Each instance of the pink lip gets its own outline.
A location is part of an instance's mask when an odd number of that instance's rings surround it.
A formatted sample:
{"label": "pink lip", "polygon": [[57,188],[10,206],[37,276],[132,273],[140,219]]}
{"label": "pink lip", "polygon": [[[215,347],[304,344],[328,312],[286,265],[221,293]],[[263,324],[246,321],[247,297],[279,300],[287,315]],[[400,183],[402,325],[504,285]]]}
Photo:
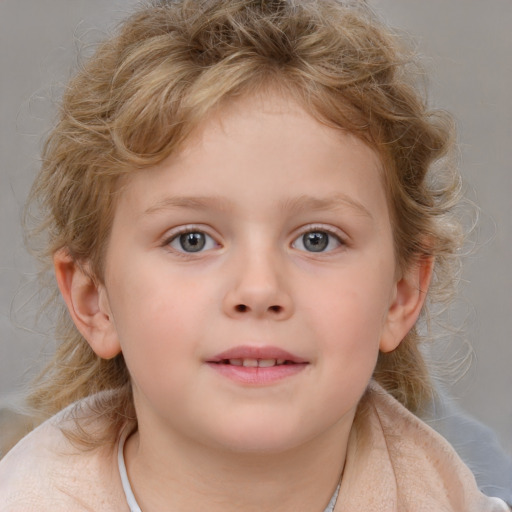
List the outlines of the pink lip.
{"label": "pink lip", "polygon": [[219,363],[226,360],[233,359],[283,359],[292,363],[302,364],[308,362],[308,361],[293,354],[277,347],[269,346],[264,346],[260,347],[256,346],[239,346],[227,350],[214,356],[206,362],[211,363]]}
{"label": "pink lip", "polygon": [[[227,350],[207,360],[206,364],[215,371],[221,375],[231,380],[242,384],[259,386],[271,384],[282,379],[293,376],[305,369],[310,362],[291,353],[277,347],[267,346],[260,347],[250,346],[239,346]],[[270,359],[281,360],[286,360],[285,364],[277,365],[269,367],[251,367],[237,366],[229,364],[229,359],[255,359],[266,360]]]}

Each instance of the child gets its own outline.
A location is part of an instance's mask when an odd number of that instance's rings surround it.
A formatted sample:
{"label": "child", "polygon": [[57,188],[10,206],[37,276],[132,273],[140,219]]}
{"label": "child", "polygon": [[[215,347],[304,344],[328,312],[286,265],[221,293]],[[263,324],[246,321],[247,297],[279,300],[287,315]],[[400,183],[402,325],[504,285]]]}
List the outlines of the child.
{"label": "child", "polygon": [[444,114],[428,111],[412,84],[410,58],[395,39],[362,5],[328,0],[171,0],[150,3],[125,21],[117,35],[103,44],[70,84],[63,100],[60,119],[44,147],[43,167],[31,193],[45,214],[39,231],[48,235],[42,257],[53,262],[57,284],[66,305],[56,332],[61,343],[54,360],[41,377],[31,403],[54,416],[21,441],[0,463],[0,510],[191,511],[499,511],[508,509],[501,500],[485,497],[478,491],[473,477],[446,442],[414,416],[432,397],[430,380],[418,346],[420,338],[414,325],[428,301],[446,301],[453,282],[460,236],[453,214],[459,191],[459,176],[442,160],[452,143],[452,125]]}

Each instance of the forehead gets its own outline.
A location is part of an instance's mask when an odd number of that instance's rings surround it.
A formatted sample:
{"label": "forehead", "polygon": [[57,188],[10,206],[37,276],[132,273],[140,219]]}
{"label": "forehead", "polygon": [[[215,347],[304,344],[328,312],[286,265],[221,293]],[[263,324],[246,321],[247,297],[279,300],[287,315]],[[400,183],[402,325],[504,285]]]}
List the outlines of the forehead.
{"label": "forehead", "polygon": [[345,198],[346,202],[361,203],[364,209],[370,210],[374,207],[386,207],[382,203],[383,194],[382,165],[379,155],[361,139],[343,130],[326,126],[310,115],[289,96],[277,94],[258,94],[239,98],[225,103],[209,114],[179,149],[155,167],[132,173],[125,180],[121,201],[129,201],[139,210],[156,209],[159,205],[174,202],[176,197],[214,196],[223,199],[224,206],[234,202],[243,203],[245,207],[262,208],[269,203],[295,204],[307,195],[312,197],[308,204],[312,207],[319,206],[324,198]]}
{"label": "forehead", "polygon": [[[381,162],[377,153],[366,141],[342,127],[321,120],[323,116],[313,106],[305,108],[295,97],[295,93],[267,86],[234,98],[229,97],[223,100],[209,112],[189,136],[179,153],[186,155],[197,151],[201,146],[210,148],[219,141],[219,137],[224,136],[234,139],[246,135],[251,138],[255,145],[265,143],[269,149],[276,148],[286,150],[285,142],[300,146],[306,141],[311,150],[316,140],[323,139],[322,150],[325,151],[327,145],[337,149],[349,140],[354,149],[359,149],[365,146],[374,153],[376,166],[381,168]],[[273,130],[278,137],[268,136],[269,130]]]}

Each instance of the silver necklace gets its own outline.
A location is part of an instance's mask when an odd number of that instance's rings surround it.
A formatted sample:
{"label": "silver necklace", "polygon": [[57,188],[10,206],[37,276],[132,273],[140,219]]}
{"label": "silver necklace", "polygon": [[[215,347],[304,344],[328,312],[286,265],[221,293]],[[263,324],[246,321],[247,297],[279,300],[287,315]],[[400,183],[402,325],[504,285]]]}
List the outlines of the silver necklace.
{"label": "silver necklace", "polygon": [[[125,442],[128,436],[124,435],[119,441],[118,454],[118,468],[126,500],[131,512],[142,512],[142,511],[135,498],[128,477],[124,457],[124,448]],[[329,503],[324,512],[333,512],[336,504],[341,484],[340,481]]]}

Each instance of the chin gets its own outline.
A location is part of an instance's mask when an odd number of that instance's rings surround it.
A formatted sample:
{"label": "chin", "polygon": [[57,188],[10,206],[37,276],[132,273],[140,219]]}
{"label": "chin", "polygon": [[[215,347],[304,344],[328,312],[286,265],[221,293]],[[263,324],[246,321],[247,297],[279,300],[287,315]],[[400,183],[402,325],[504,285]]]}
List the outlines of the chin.
{"label": "chin", "polygon": [[274,455],[288,451],[308,442],[310,438],[306,438],[298,425],[287,427],[276,421],[263,425],[257,425],[253,424],[237,425],[236,429],[231,428],[217,433],[213,442],[222,450],[238,454],[245,454]]}

